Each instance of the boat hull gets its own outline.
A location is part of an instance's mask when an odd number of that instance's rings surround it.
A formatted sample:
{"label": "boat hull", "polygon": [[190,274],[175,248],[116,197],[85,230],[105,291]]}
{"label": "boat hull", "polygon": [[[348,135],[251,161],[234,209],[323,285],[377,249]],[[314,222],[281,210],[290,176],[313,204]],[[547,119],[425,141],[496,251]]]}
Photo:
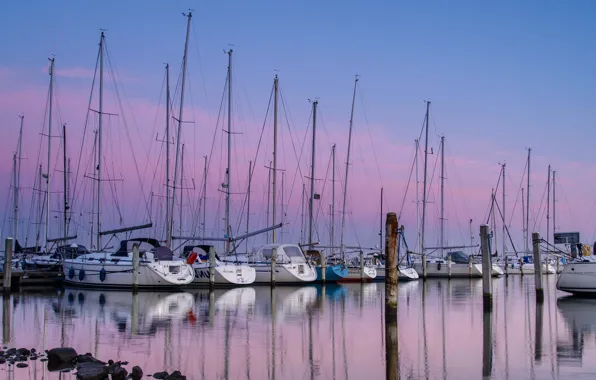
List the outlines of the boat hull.
{"label": "boat hull", "polygon": [[[214,285],[232,285],[236,286],[245,285],[249,285],[255,282],[256,278],[256,270],[248,265],[218,264],[214,269]],[[210,271],[208,263],[200,263],[198,264],[193,264],[193,269],[196,275],[191,285],[201,285],[210,286]]]}
{"label": "boat hull", "polygon": [[[93,262],[74,260],[65,260],[63,266],[64,282],[71,285],[90,287],[119,288],[133,288],[133,267],[132,262],[122,262],[117,264]],[[181,286],[190,284],[194,279],[194,272],[191,266],[179,261],[158,261],[156,262],[140,262],[138,270],[138,288],[176,288]],[[102,282],[102,268],[105,272],[105,276]]]}
{"label": "boat hull", "polygon": [[596,262],[580,262],[578,263],[568,263],[559,276],[557,283],[557,289],[569,293],[576,295],[596,296]]}
{"label": "boat hull", "polygon": [[342,283],[353,282],[372,282],[376,278],[377,274],[377,270],[373,267],[365,266],[363,271],[361,271],[360,267],[347,267],[347,275],[343,278],[337,281]]}
{"label": "boat hull", "polygon": [[[482,277],[482,264],[471,264],[473,265],[465,264],[451,263],[450,271],[447,262],[427,262],[427,277],[432,278],[473,278]],[[423,274],[422,262],[414,263],[414,268],[421,278]]]}
{"label": "boat hull", "polygon": [[[276,284],[300,284],[312,282],[317,279],[317,274],[314,268],[310,265],[306,263],[301,263],[297,264],[276,264],[275,281]],[[271,284],[271,264],[258,264],[253,266],[256,275],[254,283],[261,284]]]}
{"label": "boat hull", "polygon": [[[413,267],[399,266],[398,269],[398,281],[414,281],[420,278],[416,271]],[[377,275],[374,280],[377,281],[385,281],[386,269],[383,267],[376,267]]]}
{"label": "boat hull", "polygon": [[[337,282],[341,281],[347,277],[349,273],[348,267],[341,265],[329,265],[331,266],[326,266],[325,271],[325,282]],[[317,277],[317,281],[322,281],[322,267],[318,266],[316,268]]]}

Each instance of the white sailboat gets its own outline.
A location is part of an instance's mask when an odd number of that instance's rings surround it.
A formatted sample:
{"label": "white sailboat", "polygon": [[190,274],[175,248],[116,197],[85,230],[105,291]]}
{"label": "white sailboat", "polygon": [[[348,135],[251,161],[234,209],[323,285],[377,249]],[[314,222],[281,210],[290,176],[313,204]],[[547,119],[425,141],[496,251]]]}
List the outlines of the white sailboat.
{"label": "white sailboat", "polygon": [[161,247],[158,241],[154,239],[131,239],[121,241],[119,249],[115,252],[108,252],[102,249],[102,236],[146,228],[152,224],[109,231],[101,231],[101,227],[102,143],[103,81],[105,36],[102,30],[99,47],[99,68],[100,72],[99,91],[99,118],[97,136],[96,178],[97,184],[96,197],[97,207],[96,224],[98,252],[94,252],[63,260],[64,279],[66,283],[82,286],[101,287],[117,287],[128,288],[133,287],[134,276],[133,269],[133,247],[138,245],[139,257],[137,279],[139,288],[165,287],[170,288],[191,283],[195,276],[191,266],[182,260],[174,259],[173,254],[167,247]]}

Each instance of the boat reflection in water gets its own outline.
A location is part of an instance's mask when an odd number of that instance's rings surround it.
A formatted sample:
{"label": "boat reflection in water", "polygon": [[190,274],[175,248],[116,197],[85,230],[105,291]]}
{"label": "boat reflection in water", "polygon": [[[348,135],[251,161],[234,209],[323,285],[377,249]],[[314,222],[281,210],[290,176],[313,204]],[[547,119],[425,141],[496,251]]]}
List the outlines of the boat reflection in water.
{"label": "boat reflection in water", "polygon": [[582,364],[585,347],[585,343],[587,336],[591,335],[593,340],[596,335],[596,320],[594,317],[596,314],[596,299],[582,298],[568,296],[557,299],[557,307],[562,316],[568,328],[569,334],[569,338],[566,342],[558,338],[557,345],[557,358],[559,362],[575,366],[581,366]]}

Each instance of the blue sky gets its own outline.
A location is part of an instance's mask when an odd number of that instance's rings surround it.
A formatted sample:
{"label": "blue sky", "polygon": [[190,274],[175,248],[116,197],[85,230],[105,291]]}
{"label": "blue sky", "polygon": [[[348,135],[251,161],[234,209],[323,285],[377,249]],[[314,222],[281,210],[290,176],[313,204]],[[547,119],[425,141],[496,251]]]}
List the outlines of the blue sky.
{"label": "blue sky", "polygon": [[[391,2],[387,1],[351,2],[323,2],[308,1],[287,3],[270,1],[170,2],[111,1],[93,2],[64,1],[57,3],[39,1],[4,3],[0,18],[1,69],[15,74],[0,76],[5,96],[27,85],[42,89],[47,85],[47,76],[43,71],[48,54],[56,54],[58,67],[92,70],[101,28],[105,29],[111,57],[122,79],[128,97],[156,103],[163,78],[163,62],[171,62],[175,84],[182,54],[185,22],[182,12],[193,9],[189,70],[192,104],[216,118],[228,61],[222,51],[234,45],[235,87],[242,104],[243,117],[255,124],[261,124],[275,70],[279,70],[281,85],[296,125],[305,126],[308,120],[309,98],[319,97],[324,126],[341,137],[348,120],[354,73],[361,75],[360,89],[364,107],[357,114],[358,121],[372,127],[375,140],[388,140],[395,148],[411,146],[419,131],[424,111],[424,100],[432,100],[432,135],[446,134],[449,152],[462,163],[458,170],[466,191],[485,192],[487,200],[499,170],[497,162],[508,161],[515,165],[515,188],[524,165],[525,148],[531,146],[538,157],[536,169],[544,178],[547,162],[559,167],[562,178],[588,178],[595,166],[590,142],[596,140],[592,126],[596,117],[592,102],[595,97],[596,78],[593,74],[596,3],[589,1],[504,1],[491,3],[474,1]],[[64,78],[60,81],[63,89],[89,90],[90,78]],[[574,195],[569,187],[569,199],[580,200],[569,209],[586,208],[594,202],[587,191]],[[0,121],[4,127],[14,122],[14,114],[21,111],[0,106]],[[487,203],[477,202],[465,207],[479,220]],[[485,165],[490,173],[479,179],[466,164],[472,162],[474,170]],[[400,205],[403,188],[394,188],[393,208]],[[368,158],[362,165],[375,172],[375,162]],[[391,173],[385,173],[382,180],[389,186]],[[363,157],[373,148],[363,145]],[[338,149],[345,151],[345,141],[340,141]],[[594,233],[591,227],[584,230],[588,237]],[[64,117],[79,121],[81,115]],[[10,166],[3,164],[3,173],[7,174]],[[389,153],[384,156],[391,161],[395,156]],[[543,184],[535,184],[541,195]]]}

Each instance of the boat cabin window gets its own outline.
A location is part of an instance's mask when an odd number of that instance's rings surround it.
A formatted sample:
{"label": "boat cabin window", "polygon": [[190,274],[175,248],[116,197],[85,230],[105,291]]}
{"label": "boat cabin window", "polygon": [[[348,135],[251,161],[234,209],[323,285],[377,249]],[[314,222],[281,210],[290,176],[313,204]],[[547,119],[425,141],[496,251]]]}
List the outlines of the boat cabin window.
{"label": "boat cabin window", "polygon": [[461,251],[453,251],[455,252],[450,252],[446,255],[451,259],[452,263],[461,264],[468,264],[468,255]]}
{"label": "boat cabin window", "polygon": [[304,256],[300,248],[296,246],[284,246],[283,250],[290,259],[290,260],[294,262],[301,261],[305,261]]}

